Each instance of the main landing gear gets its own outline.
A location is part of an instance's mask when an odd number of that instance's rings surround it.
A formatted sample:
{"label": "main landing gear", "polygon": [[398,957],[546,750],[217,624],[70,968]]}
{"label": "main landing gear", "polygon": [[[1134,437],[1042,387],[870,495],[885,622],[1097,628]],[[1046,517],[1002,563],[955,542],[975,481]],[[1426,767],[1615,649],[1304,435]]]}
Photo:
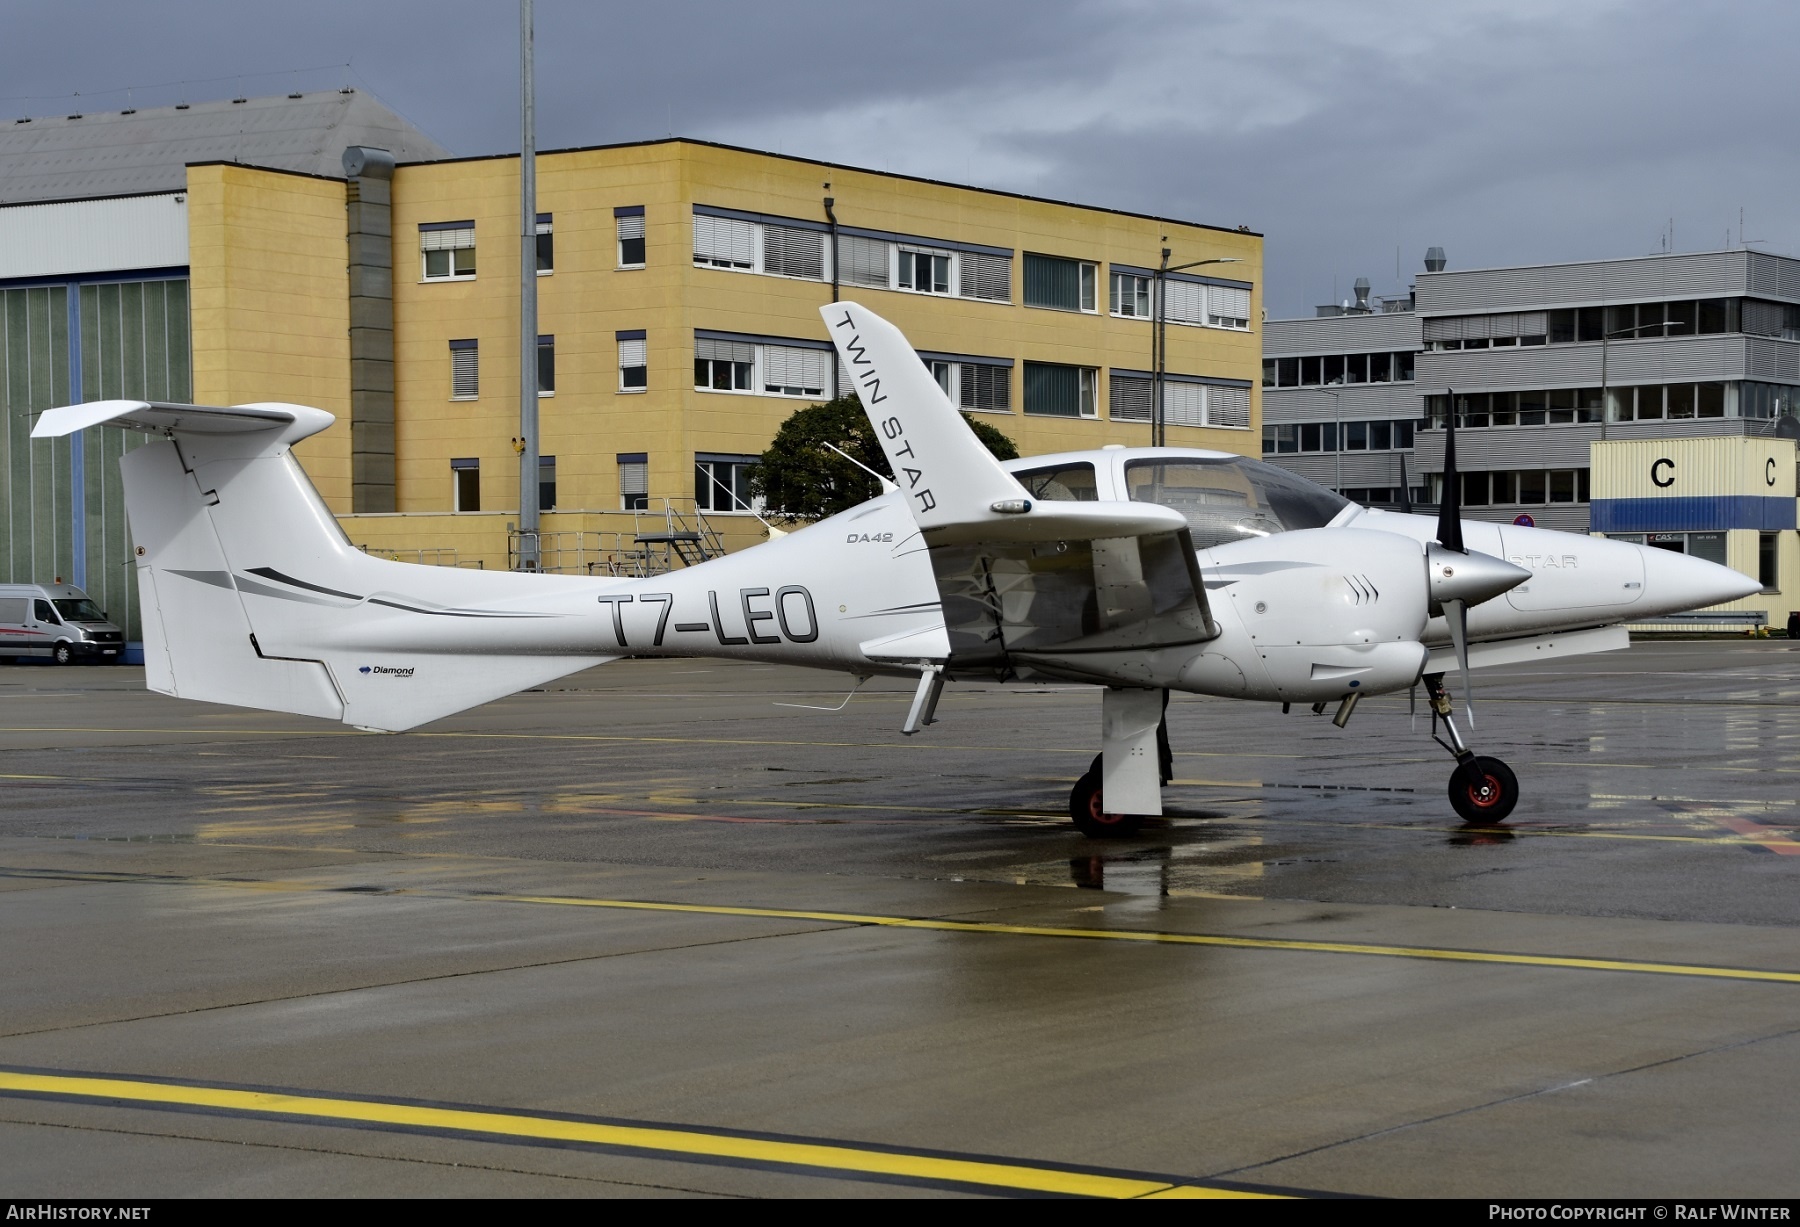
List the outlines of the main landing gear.
{"label": "main landing gear", "polygon": [[[1496,758],[1475,755],[1464,743],[1452,719],[1450,696],[1443,683],[1444,674],[1426,674],[1423,679],[1432,713],[1432,739],[1455,757],[1458,764],[1449,781],[1448,794],[1451,805],[1464,821],[1471,824],[1486,825],[1502,822],[1510,815],[1519,798],[1519,786],[1515,774],[1504,762]],[[1441,721],[1448,739],[1438,736],[1437,727]]]}
{"label": "main landing gear", "polygon": [[1167,690],[1109,689],[1103,693],[1103,751],[1073,786],[1069,800],[1069,813],[1077,829],[1090,838],[1126,837],[1139,831],[1146,817],[1161,816],[1161,787],[1172,779],[1172,755],[1166,725]]}

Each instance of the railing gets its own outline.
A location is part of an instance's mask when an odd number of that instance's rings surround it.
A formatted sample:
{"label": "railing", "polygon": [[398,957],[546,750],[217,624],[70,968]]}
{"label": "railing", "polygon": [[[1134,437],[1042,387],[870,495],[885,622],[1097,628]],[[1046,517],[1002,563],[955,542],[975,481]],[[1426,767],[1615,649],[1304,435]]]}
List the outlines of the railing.
{"label": "railing", "polygon": [[372,547],[366,543],[356,546],[362,552],[389,560],[416,564],[474,569],[484,569],[484,563],[482,559],[462,560],[459,556],[459,551],[453,548],[408,548]]}
{"label": "railing", "polygon": [[[546,573],[577,574],[631,578],[664,574],[680,566],[691,566],[726,553],[723,542],[692,499],[657,498],[654,506],[634,511],[634,531],[561,530],[537,533],[539,570]],[[514,527],[508,533],[508,568],[520,570],[522,534]]]}

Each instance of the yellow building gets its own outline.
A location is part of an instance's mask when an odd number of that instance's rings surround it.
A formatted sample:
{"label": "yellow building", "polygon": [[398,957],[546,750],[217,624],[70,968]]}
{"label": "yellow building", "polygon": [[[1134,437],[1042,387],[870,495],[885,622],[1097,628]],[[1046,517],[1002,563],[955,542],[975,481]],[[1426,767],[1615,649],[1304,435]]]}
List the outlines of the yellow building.
{"label": "yellow building", "polygon": [[[546,568],[570,570],[608,565],[670,507],[690,520],[695,509],[729,548],[754,543],[764,532],[746,507],[748,467],[794,410],[831,397],[838,371],[817,309],[837,296],[862,302],[900,325],[956,401],[1009,436],[1024,454],[1148,441],[1152,358],[1151,279],[1166,246],[1170,266],[1212,262],[1168,278],[1165,404],[1169,444],[1252,453],[1260,446],[1260,235],[674,139],[538,155],[537,209],[542,533]],[[519,505],[519,158],[498,157],[387,165],[377,151],[347,153],[347,181],[215,163],[188,168],[194,398],[203,404],[292,399],[336,412],[339,424],[301,447],[303,461],[353,541],[398,557],[504,568]]]}

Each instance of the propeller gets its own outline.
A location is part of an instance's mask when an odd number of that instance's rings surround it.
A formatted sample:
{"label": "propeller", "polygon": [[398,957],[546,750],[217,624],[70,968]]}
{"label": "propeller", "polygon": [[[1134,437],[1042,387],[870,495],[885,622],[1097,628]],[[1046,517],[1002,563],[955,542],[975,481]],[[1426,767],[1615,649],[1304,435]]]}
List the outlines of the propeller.
{"label": "propeller", "polygon": [[[1455,448],[1455,404],[1453,391],[1447,388],[1444,454],[1443,494],[1440,502],[1436,542],[1444,550],[1467,557],[1468,553],[1463,540],[1461,517],[1461,486]],[[1447,596],[1440,600],[1458,658],[1465,712],[1471,727],[1474,723],[1472,689],[1467,650],[1467,602],[1464,598]],[[1439,579],[1454,579],[1456,565],[1431,558],[1434,587]]]}

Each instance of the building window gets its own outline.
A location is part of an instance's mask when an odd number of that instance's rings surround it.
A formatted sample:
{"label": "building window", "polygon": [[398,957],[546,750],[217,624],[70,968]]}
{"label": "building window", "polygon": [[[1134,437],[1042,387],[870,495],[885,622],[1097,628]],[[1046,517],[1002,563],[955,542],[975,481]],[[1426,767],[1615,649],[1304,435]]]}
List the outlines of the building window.
{"label": "building window", "polygon": [[645,215],[643,206],[619,206],[614,209],[617,243],[617,263],[620,268],[640,268],[645,266]]}
{"label": "building window", "polygon": [[445,280],[472,279],[476,272],[475,249],[475,232],[473,220],[442,223],[421,223],[419,229],[423,280]]}
{"label": "building window", "polygon": [[1248,288],[1214,285],[1206,286],[1207,310],[1207,322],[1210,326],[1242,330],[1247,330],[1250,325],[1250,308],[1251,294]]}
{"label": "building window", "polygon": [[1097,415],[1097,371],[1093,368],[1057,364],[1025,362],[1025,376],[1024,411],[1028,414],[1067,417],[1093,417]]}
{"label": "building window", "polygon": [[556,384],[555,365],[555,337],[548,335],[539,335],[537,344],[538,396],[543,397],[554,396]]}
{"label": "building window", "polygon": [[958,408],[969,410],[1011,412],[1010,386],[1011,368],[1001,365],[982,363],[963,362],[957,364]]}
{"label": "building window", "polygon": [[1149,378],[1123,375],[1115,372],[1109,376],[1109,416],[1112,420],[1150,422],[1153,416],[1154,380]]}
{"label": "building window", "polygon": [[646,453],[622,453],[617,455],[622,510],[645,510],[648,506],[648,469]]}
{"label": "building window", "polygon": [[823,395],[831,380],[832,351],[803,347],[766,344],[759,347],[762,372],[761,385],[764,392],[778,395],[812,397]]}
{"label": "building window", "polygon": [[694,262],[699,265],[719,268],[753,270],[757,264],[760,229],[755,223],[739,219],[696,214],[694,218]]}
{"label": "building window", "polygon": [[959,258],[960,295],[966,298],[1011,303],[1011,271],[1012,261],[1010,255],[986,252],[962,252]]}
{"label": "building window", "polygon": [[950,294],[953,257],[946,253],[913,250],[901,248],[897,256],[897,287],[922,293]]}
{"label": "building window", "polygon": [[1072,259],[1028,254],[1024,258],[1024,305],[1029,306],[1072,311],[1095,312],[1096,306],[1097,265]]}
{"label": "building window", "polygon": [[825,278],[825,260],[824,253],[827,237],[824,233],[813,229],[766,224],[762,228],[762,271],[766,274],[817,280]]}
{"label": "building window", "polygon": [[717,513],[750,513],[762,510],[761,500],[753,497],[751,491],[751,475],[760,458],[752,456],[717,455],[702,453],[695,458],[695,502],[698,510]]}
{"label": "building window", "polygon": [[479,397],[478,343],[475,339],[450,340],[449,345],[451,361],[451,400],[473,400]]}
{"label": "building window", "polygon": [[[1462,474],[1464,506],[1539,506],[1547,504],[1584,504],[1590,502],[1590,470],[1532,470],[1481,471]],[[1431,475],[1429,489],[1431,499],[1419,501],[1440,501],[1442,496],[1442,475]]]}
{"label": "building window", "polygon": [[1109,307],[1112,314],[1120,317],[1150,319],[1153,313],[1152,298],[1152,278],[1114,271],[1110,276]]}
{"label": "building window", "polygon": [[949,361],[939,360],[928,360],[927,365],[935,381],[948,399],[955,400],[955,389],[957,385],[957,364]]}
{"label": "building window", "polygon": [[536,270],[541,275],[551,274],[554,269],[554,240],[551,214],[541,213],[536,216],[535,230],[536,252]]}
{"label": "building window", "polygon": [[1775,533],[1759,533],[1758,542],[1758,577],[1763,593],[1776,593],[1779,589],[1778,558],[1779,535]]}
{"label": "building window", "polygon": [[873,288],[888,289],[892,285],[889,263],[889,243],[860,236],[840,234],[837,245],[838,279],[843,284]]}
{"label": "building window", "polygon": [[480,499],[480,474],[478,458],[459,458],[451,460],[453,487],[453,512],[477,512],[481,510]]}
{"label": "building window", "polygon": [[697,338],[695,353],[695,388],[703,390],[748,392],[754,390],[753,378],[756,347],[754,343]]}
{"label": "building window", "polygon": [[617,331],[619,375],[619,390],[623,392],[639,392],[647,389],[647,341],[645,330]]}
{"label": "building window", "polygon": [[553,510],[556,504],[556,460],[554,456],[544,456],[539,457],[538,484],[539,511]]}

